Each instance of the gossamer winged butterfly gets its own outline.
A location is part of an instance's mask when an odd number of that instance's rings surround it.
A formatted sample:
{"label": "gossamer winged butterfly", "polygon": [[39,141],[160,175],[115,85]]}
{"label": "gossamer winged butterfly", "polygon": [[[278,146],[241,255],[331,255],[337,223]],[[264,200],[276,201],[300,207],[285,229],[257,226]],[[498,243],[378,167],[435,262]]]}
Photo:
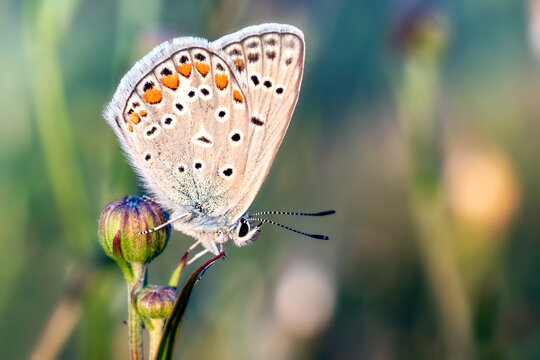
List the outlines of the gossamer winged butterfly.
{"label": "gossamer winged butterfly", "polygon": [[[208,251],[217,254],[225,241],[231,239],[238,246],[251,243],[258,237],[263,221],[315,238],[327,240],[327,236],[304,233],[256,216],[273,214],[320,216],[332,214],[334,210],[317,213],[270,212],[246,213],[267,175],[290,122],[298,97],[304,66],[304,34],[294,26],[277,24],[263,24],[249,27],[211,42],[196,37],[181,37],[162,43],[135,64],[122,80],[104,113],[106,120],[114,130],[132,166],[140,176],[147,188],[161,204],[172,210],[171,222],[174,228],[194,237],[196,241],[190,250],[200,243],[206,248],[200,255]],[[167,225],[163,224],[151,231]]]}

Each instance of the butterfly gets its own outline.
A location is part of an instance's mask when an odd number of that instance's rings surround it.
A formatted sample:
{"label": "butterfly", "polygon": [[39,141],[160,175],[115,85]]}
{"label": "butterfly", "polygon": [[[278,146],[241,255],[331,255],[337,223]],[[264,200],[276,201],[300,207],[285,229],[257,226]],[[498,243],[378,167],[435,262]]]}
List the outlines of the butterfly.
{"label": "butterfly", "polygon": [[328,239],[324,235],[308,234],[256,216],[267,214],[281,214],[319,216],[330,214],[334,211],[309,214],[288,212],[264,212],[251,214],[246,212],[262,186],[289,125],[298,98],[304,67],[305,44],[302,31],[292,25],[264,24],[248,27],[212,42],[197,37],[181,37],[162,43],[137,62],[122,79],[111,101],[103,112],[105,118],[116,134],[129,161],[155,199],[172,212],[170,220],[150,231],[156,230],[171,223],[174,228],[195,238],[196,242],[190,250],[200,243],[207,250],[217,255],[229,238],[239,247],[251,243],[260,235],[262,222],[272,223],[302,234],[321,239]]}

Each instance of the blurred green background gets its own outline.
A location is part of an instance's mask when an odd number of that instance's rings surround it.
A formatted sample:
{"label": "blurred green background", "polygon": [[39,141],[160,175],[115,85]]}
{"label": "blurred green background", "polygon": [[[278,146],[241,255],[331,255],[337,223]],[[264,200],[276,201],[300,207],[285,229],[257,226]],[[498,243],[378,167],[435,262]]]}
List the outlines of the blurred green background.
{"label": "blurred green background", "polygon": [[[255,245],[239,249],[228,246],[228,259],[215,264],[196,287],[178,339],[177,359],[540,359],[540,107],[540,0],[414,1],[297,0],[293,1],[202,0],[198,1],[87,1],[65,0],[24,1],[0,0],[0,122],[0,350],[4,359],[123,359],[127,357],[125,286],[118,267],[105,257],[97,242],[97,219],[105,204],[124,195],[142,193],[101,113],[121,78],[137,59],[163,40],[182,35],[198,35],[212,40],[248,25],[271,21],[294,24],[305,32],[307,53],[304,80],[293,120],[269,176],[251,209],[314,211],[336,208],[338,214],[325,218],[276,218],[297,228],[330,235],[331,241],[316,241],[267,225]],[[150,282],[164,284],[192,239],[175,232],[165,252],[150,265]]]}

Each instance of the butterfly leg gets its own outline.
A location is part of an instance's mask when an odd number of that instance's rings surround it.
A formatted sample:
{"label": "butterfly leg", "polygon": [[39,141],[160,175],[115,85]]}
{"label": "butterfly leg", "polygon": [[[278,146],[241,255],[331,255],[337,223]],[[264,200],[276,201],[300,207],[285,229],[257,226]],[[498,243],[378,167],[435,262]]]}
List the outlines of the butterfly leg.
{"label": "butterfly leg", "polygon": [[225,237],[224,233],[221,233],[219,239],[220,248],[220,252],[224,252],[224,245]]}
{"label": "butterfly leg", "polygon": [[187,262],[187,265],[189,265],[202,256],[208,252],[208,250],[206,249],[204,250],[203,250],[198,253],[191,259]]}
{"label": "butterfly leg", "polygon": [[187,250],[187,252],[190,252],[200,244],[200,240],[198,240],[190,246]]}

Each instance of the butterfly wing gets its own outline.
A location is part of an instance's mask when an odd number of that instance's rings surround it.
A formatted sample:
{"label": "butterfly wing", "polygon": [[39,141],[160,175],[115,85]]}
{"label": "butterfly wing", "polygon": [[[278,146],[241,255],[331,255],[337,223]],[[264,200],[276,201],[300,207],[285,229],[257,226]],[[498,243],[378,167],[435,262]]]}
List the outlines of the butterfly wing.
{"label": "butterfly wing", "polygon": [[178,213],[195,212],[205,214],[205,223],[197,224],[199,228],[212,226],[210,219],[224,219],[215,223],[233,223],[246,211],[261,187],[289,124],[298,96],[303,69],[304,53],[303,35],[300,30],[288,25],[266,24],[247,28],[211,43],[206,40],[197,38],[177,38],[158,46],[138,62],[123,78],[111,102],[107,107],[104,116],[115,132],[129,160],[147,187],[161,203]]}
{"label": "butterfly wing", "polygon": [[[242,177],[244,168],[230,168],[228,159],[240,157],[241,148],[237,145],[242,143],[247,127],[248,112],[244,94],[245,85],[237,81],[236,70],[231,71],[230,59],[220,50],[211,50],[206,40],[195,38],[178,38],[160,45],[139,61],[123,78],[111,102],[105,110],[105,117],[116,133],[129,160],[147,187],[163,204],[178,213],[195,212],[213,213],[226,206],[226,199],[218,194],[232,185],[230,179]],[[221,154],[222,163],[216,161],[217,153]]]}
{"label": "butterfly wing", "polygon": [[243,175],[235,186],[222,192],[222,196],[231,200],[220,212],[233,222],[243,215],[254,199],[267,175],[288,127],[298,98],[303,72],[305,47],[303,33],[294,26],[275,24],[264,24],[249,27],[215,41],[210,46],[215,49],[223,49],[230,58],[238,73],[238,81],[247,85],[246,95],[248,106],[248,120],[245,132],[245,148],[240,157],[235,159],[233,163],[244,166]]}

